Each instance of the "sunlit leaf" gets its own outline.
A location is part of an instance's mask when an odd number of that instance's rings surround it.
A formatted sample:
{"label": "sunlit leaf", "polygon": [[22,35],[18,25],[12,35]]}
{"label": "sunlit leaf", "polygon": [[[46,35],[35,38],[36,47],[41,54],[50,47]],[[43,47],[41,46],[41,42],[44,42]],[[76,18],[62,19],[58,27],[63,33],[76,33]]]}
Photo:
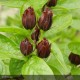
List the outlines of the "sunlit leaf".
{"label": "sunlit leaf", "polygon": [[51,69],[49,67],[45,62],[44,60],[39,58],[35,56],[33,56],[33,57],[28,60],[30,61],[25,62],[27,63],[23,65],[22,72],[23,75],[53,75],[53,73]]}

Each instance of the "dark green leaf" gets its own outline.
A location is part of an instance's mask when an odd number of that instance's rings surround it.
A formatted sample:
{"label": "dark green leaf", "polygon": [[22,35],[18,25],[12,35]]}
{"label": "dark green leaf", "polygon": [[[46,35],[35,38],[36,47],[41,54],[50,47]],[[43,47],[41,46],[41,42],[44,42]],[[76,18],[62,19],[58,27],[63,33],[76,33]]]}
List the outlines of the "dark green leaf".
{"label": "dark green leaf", "polygon": [[73,67],[71,70],[71,75],[80,75],[80,67]]}
{"label": "dark green leaf", "polygon": [[23,66],[25,62],[23,60],[13,59],[13,57],[10,61],[9,68],[11,76],[12,75],[21,75],[22,66]]}

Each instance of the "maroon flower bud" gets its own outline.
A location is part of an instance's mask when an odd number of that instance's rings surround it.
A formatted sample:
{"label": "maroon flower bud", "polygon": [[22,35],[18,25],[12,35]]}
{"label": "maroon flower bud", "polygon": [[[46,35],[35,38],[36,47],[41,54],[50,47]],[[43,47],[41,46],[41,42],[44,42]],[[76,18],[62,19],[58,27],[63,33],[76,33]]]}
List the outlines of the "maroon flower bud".
{"label": "maroon flower bud", "polygon": [[33,46],[32,45],[28,40],[29,39],[26,39],[22,41],[20,45],[20,49],[21,51],[25,56],[30,54],[33,50]]}
{"label": "maroon flower bud", "polygon": [[51,49],[51,45],[49,43],[47,39],[46,41],[45,37],[40,43],[39,42],[37,46],[36,46],[38,54],[39,57],[43,58],[47,58],[50,54]]}
{"label": "maroon flower bud", "polygon": [[56,6],[57,2],[57,0],[49,0],[47,4],[48,7],[55,6]]}
{"label": "maroon flower bud", "polygon": [[34,32],[33,32],[31,36],[32,40],[38,41],[39,40],[40,30],[38,27],[36,27]]}
{"label": "maroon flower bud", "polygon": [[42,14],[38,22],[39,27],[43,30],[45,30],[43,31],[49,30],[50,26],[51,28],[52,20],[52,15],[53,15],[51,10],[49,8],[45,8],[45,9]]}
{"label": "maroon flower bud", "polygon": [[71,62],[72,63],[74,64],[75,60],[75,54],[71,53],[70,52],[69,59]]}
{"label": "maroon flower bud", "polygon": [[78,65],[80,64],[80,56],[78,55],[76,55],[75,60],[75,64]]}
{"label": "maroon flower bud", "polygon": [[80,56],[76,54],[71,53],[69,56],[69,58],[70,62],[76,65],[79,65],[80,63]]}
{"label": "maroon flower bud", "polygon": [[36,23],[36,18],[35,13],[33,8],[29,7],[30,8],[26,9],[24,13],[22,18],[22,22],[23,26],[27,29],[33,29]]}

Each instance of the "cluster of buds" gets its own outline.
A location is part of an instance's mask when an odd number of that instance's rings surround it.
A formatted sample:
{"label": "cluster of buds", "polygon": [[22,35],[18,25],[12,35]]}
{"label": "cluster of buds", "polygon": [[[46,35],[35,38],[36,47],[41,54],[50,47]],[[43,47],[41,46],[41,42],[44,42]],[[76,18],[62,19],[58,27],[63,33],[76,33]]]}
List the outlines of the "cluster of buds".
{"label": "cluster of buds", "polygon": [[[26,9],[23,15],[22,19],[22,23],[24,27],[24,28],[29,29],[33,29],[35,27],[36,23],[36,18],[35,13],[33,8],[29,7],[30,8]],[[45,8],[38,22],[38,24],[39,28],[45,31],[50,29],[52,22],[52,18],[53,14],[51,10],[47,7],[48,8]]]}
{"label": "cluster of buds", "polygon": [[40,30],[37,26],[35,29],[35,30],[31,35],[31,39],[37,41],[39,40]]}
{"label": "cluster of buds", "polygon": [[72,64],[79,65],[80,63],[80,56],[71,52],[69,56],[69,59]]}
{"label": "cluster of buds", "polygon": [[[56,2],[56,0],[49,0],[47,4],[47,6],[42,13],[41,17],[39,18],[37,27],[36,28],[35,25],[36,26],[36,21],[37,23],[36,18],[35,12],[34,9],[31,7],[30,7],[24,11],[22,18],[22,23],[25,29],[31,29],[29,30],[33,29],[35,27],[35,29],[34,30],[34,31],[31,35],[31,39],[35,41],[33,42],[36,42],[37,55],[42,58],[47,58],[50,54],[51,49],[50,51],[51,47],[51,46],[46,38],[44,38],[41,42],[37,43],[37,42],[39,39],[40,33],[40,29],[43,29],[41,30],[46,31],[50,29],[52,23],[52,19],[53,13],[51,13],[53,12],[47,7],[53,6],[54,6]],[[30,40],[26,39],[22,41],[21,40],[20,49],[24,56],[25,54],[25,56],[31,54],[33,50],[33,45],[28,41]]]}
{"label": "cluster of buds", "polygon": [[[44,38],[43,40],[36,45],[37,52],[38,56],[42,58],[47,58],[50,54],[51,49],[50,51],[51,47],[51,46],[48,41],[48,40]],[[30,54],[31,54],[31,53],[33,50],[33,45],[27,40],[29,39],[26,39],[22,41],[20,45],[20,49],[24,56],[25,54],[25,56]]]}

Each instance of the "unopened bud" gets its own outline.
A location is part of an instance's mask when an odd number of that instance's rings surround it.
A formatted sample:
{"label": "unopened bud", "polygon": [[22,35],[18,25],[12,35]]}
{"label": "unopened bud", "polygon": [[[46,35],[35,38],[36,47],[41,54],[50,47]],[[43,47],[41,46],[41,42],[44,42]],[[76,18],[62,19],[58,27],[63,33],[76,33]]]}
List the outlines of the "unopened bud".
{"label": "unopened bud", "polygon": [[22,18],[22,22],[23,26],[27,29],[33,29],[36,23],[36,18],[35,13],[33,8],[29,7],[30,8],[26,9],[24,13]]}
{"label": "unopened bud", "polygon": [[47,39],[46,41],[45,37],[39,44],[38,42],[37,48],[38,56],[42,58],[47,58],[50,54],[51,49],[51,45],[49,43]]}
{"label": "unopened bud", "polygon": [[53,16],[52,12],[49,8],[45,8],[45,9],[42,14],[38,22],[39,27],[43,30],[46,31],[50,29],[52,22],[52,16]]}
{"label": "unopened bud", "polygon": [[47,4],[48,7],[56,6],[57,2],[57,0],[49,0]]}
{"label": "unopened bud", "polygon": [[26,39],[22,41],[20,45],[20,49],[21,51],[25,56],[30,54],[33,50],[33,46],[32,45],[28,40],[29,39]]}
{"label": "unopened bud", "polygon": [[39,40],[40,30],[38,27],[36,27],[34,32],[33,32],[31,36],[32,40],[38,41]]}
{"label": "unopened bud", "polygon": [[69,58],[69,59],[72,64],[79,65],[80,63],[80,56],[76,54],[70,53]]}

